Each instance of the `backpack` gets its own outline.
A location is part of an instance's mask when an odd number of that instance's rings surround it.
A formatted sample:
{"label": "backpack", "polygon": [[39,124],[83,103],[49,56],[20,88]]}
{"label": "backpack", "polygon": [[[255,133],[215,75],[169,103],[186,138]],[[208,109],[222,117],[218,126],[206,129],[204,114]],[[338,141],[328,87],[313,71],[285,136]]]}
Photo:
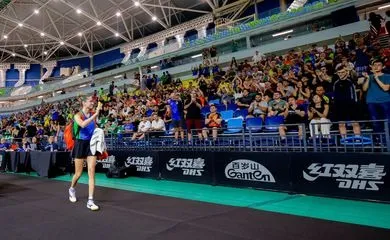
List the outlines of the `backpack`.
{"label": "backpack", "polygon": [[[66,150],[71,151],[73,150],[75,143],[76,136],[79,134],[81,128],[77,124],[74,120],[71,120],[69,124],[66,125],[64,132],[64,141],[66,145]],[[83,120],[84,120],[84,116],[82,113],[81,118]]]}

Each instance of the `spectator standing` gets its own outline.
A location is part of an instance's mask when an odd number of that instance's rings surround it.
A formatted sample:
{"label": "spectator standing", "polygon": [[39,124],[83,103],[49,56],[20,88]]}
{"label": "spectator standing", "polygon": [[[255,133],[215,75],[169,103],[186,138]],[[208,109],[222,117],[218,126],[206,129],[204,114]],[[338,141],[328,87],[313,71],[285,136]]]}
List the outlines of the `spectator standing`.
{"label": "spectator standing", "polygon": [[255,54],[252,58],[253,65],[254,64],[258,64],[262,59],[262,55],[258,52],[260,51],[255,51]]}
{"label": "spectator standing", "polygon": [[179,136],[179,132],[181,135],[181,139],[184,140],[184,133],[183,131],[184,119],[183,104],[181,100],[180,95],[179,93],[172,93],[169,100],[168,101],[168,105],[169,111],[171,114],[172,123],[174,130],[175,135],[175,139],[178,140]]}
{"label": "spectator standing", "polygon": [[339,121],[339,130],[342,138],[345,138],[347,134],[347,131],[345,123],[347,121],[352,121],[353,131],[355,136],[359,137],[361,133],[360,124],[354,121],[359,120],[359,111],[358,100],[355,86],[353,82],[349,76],[349,72],[346,67],[343,65],[338,67],[336,71],[338,78],[334,84],[334,101],[336,120]]}
{"label": "spectator standing", "polygon": [[115,86],[114,81],[112,81],[110,86],[109,87],[109,95],[111,98],[114,94],[114,90]]}
{"label": "spectator standing", "polygon": [[190,98],[186,101],[184,105],[184,109],[186,110],[186,122],[188,141],[191,142],[192,140],[192,130],[196,130],[198,134],[199,139],[201,140],[202,138],[202,130],[201,132],[202,127],[201,102],[197,97],[196,93],[192,92],[194,93],[191,93]]}
{"label": "spectator standing", "polygon": [[[366,100],[371,119],[372,120],[381,120],[386,119],[390,122],[390,75],[383,73],[383,64],[382,60],[377,59],[372,62],[371,68],[373,74],[369,76],[364,72],[365,81],[363,86],[363,90],[367,91]],[[378,122],[373,123],[374,128],[374,132],[383,132],[383,124]]]}

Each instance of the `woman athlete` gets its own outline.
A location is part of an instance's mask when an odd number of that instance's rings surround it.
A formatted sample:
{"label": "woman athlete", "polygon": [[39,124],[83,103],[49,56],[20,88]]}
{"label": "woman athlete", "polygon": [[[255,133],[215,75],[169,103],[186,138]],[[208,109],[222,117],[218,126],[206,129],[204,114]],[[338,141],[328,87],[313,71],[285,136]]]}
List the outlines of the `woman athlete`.
{"label": "woman athlete", "polygon": [[94,211],[99,210],[99,207],[95,204],[93,199],[95,184],[95,169],[97,157],[92,154],[90,148],[90,141],[93,135],[93,133],[96,127],[96,120],[103,105],[99,102],[95,113],[92,112],[94,105],[93,97],[81,96],[82,111],[74,115],[74,127],[73,131],[75,134],[75,145],[72,153],[72,157],[75,158],[75,173],[72,179],[71,185],[69,189],[69,199],[72,203],[77,201],[75,187],[78,181],[82,174],[84,160],[87,160],[89,183],[89,195],[87,204],[87,208]]}

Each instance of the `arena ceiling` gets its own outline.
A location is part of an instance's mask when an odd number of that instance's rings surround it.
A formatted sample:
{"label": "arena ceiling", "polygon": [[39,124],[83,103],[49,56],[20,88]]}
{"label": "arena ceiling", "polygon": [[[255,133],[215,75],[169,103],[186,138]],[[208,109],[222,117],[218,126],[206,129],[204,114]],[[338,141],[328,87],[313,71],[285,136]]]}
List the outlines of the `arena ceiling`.
{"label": "arena ceiling", "polygon": [[0,62],[18,62],[16,61],[44,62],[55,57],[75,56],[82,54],[90,55],[95,52],[113,47],[157,32],[209,13],[216,9],[220,5],[236,1],[220,0],[10,0],[0,11]]}

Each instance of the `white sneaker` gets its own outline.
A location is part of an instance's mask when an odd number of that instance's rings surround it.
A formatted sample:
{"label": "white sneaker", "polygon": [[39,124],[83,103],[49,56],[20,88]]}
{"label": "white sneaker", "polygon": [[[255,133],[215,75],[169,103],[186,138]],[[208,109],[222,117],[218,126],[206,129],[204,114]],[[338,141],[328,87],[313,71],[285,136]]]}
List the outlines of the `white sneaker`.
{"label": "white sneaker", "polygon": [[77,202],[76,194],[76,190],[73,188],[69,188],[69,198],[70,202],[74,203]]}
{"label": "white sneaker", "polygon": [[88,200],[87,204],[87,208],[93,211],[95,211],[99,210],[99,206],[96,205],[93,200]]}

